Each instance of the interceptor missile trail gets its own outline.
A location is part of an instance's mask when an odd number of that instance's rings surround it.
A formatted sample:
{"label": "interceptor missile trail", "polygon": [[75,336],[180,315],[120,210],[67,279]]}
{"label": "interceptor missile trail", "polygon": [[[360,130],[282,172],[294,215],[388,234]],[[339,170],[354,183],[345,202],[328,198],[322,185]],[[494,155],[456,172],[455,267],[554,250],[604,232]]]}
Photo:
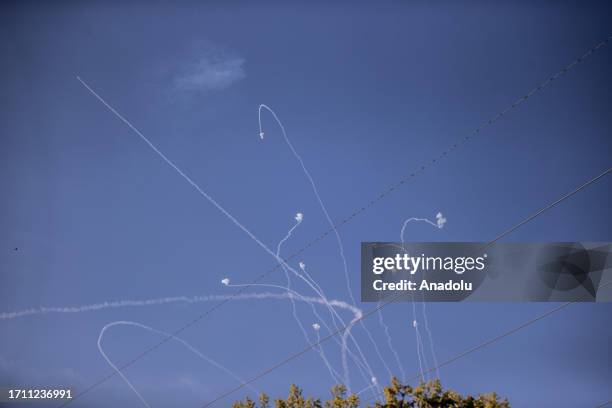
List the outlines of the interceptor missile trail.
{"label": "interceptor missile trail", "polygon": [[[267,110],[272,116],[279,127],[286,143],[290,149],[293,155],[299,163],[303,172],[310,184],[313,192],[328,224],[334,233],[342,262],[347,290],[352,303],[355,305],[356,301],[352,292],[350,277],[342,239],[340,234],[329,214],[329,213],[320,195],[316,184],[314,180],[301,157],[291,142],[288,136],[284,126],[273,109],[264,104],[260,104],[258,111],[259,131],[260,138],[263,140],[264,134],[261,117],[262,109]],[[392,373],[381,353],[377,343],[363,321],[359,321],[360,325],[363,329],[371,342],[377,355],[391,378]],[[350,380],[348,377],[348,372],[345,365],[345,375],[347,376],[346,385],[350,392]]]}
{"label": "interceptor missile trail", "polygon": [[[239,300],[255,300],[268,299],[287,300],[292,299],[326,305],[325,301],[318,297],[312,297],[306,296],[302,298],[286,293],[279,293],[265,292],[263,293],[245,293],[238,295],[210,295],[188,296],[180,296],[156,298],[141,300],[124,300],[108,301],[77,306],[43,307],[30,308],[11,312],[4,312],[0,313],[0,320],[10,320],[22,318],[29,316],[52,314],[74,314],[129,307],[148,307],[168,304],[181,303],[187,303],[191,304],[209,302],[221,301],[230,299]],[[343,309],[349,310],[355,314],[361,316],[361,310],[353,307],[345,302],[337,300],[328,300],[330,305]]]}
{"label": "interceptor missile trail", "polygon": [[[150,406],[141,394],[136,389],[132,383],[127,378],[122,371],[117,368],[104,351],[102,345],[102,341],[106,331],[112,327],[123,325],[137,327],[172,339],[178,342],[205,361],[218,368],[234,378],[241,384],[245,381],[239,377],[230,370],[225,367],[211,358],[205,355],[186,341],[170,333],[153,328],[140,323],[129,321],[114,321],[104,326],[100,331],[97,343],[98,349],[102,356],[115,372],[121,377],[137,396],[146,407],[150,408]],[[257,394],[261,393],[257,389],[250,385],[249,388]]]}
{"label": "interceptor missile trail", "polygon": [[[423,342],[417,321],[415,304],[414,303],[414,295],[411,291],[411,300],[413,312],[413,325],[415,332],[417,347],[417,353],[421,370],[421,376],[424,382],[423,367],[423,363],[427,364],[427,360]],[[404,245],[405,241],[404,237],[405,229],[410,222],[424,222],[433,226],[439,229],[443,228],[447,221],[447,220],[440,211],[436,215],[436,223],[426,218],[421,218],[413,217],[404,221],[400,233],[400,238],[402,245],[402,250],[406,251]],[[429,327],[429,326],[425,303],[427,302],[422,301],[422,313],[426,331],[428,335],[430,350],[436,370],[437,378],[440,378],[438,369],[437,368],[437,359],[434,347],[433,336]],[[388,343],[391,344],[391,340],[389,339]]]}

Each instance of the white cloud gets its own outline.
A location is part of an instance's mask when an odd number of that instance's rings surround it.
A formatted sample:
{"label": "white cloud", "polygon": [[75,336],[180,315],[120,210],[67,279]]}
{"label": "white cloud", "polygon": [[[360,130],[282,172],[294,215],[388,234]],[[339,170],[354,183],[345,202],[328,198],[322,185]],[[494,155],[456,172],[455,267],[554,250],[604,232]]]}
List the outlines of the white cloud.
{"label": "white cloud", "polygon": [[245,59],[237,56],[229,52],[210,45],[204,50],[190,63],[186,64],[179,74],[175,77],[174,82],[175,87],[179,90],[204,92],[224,89],[245,78],[246,74],[244,68]]}

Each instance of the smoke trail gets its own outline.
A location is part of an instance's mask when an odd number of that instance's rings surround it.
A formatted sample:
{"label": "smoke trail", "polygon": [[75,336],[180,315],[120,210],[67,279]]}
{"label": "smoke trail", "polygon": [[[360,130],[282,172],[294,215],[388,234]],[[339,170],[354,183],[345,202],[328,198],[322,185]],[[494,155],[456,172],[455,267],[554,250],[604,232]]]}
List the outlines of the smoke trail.
{"label": "smoke trail", "polygon": [[[437,379],[441,379],[438,367],[437,358],[435,351],[433,336],[431,331],[429,327],[428,318],[427,314],[426,309],[427,302],[423,301],[421,302],[422,308],[422,313],[424,321],[425,326],[425,330],[428,336],[430,352],[432,356],[433,362],[435,369]],[[436,215],[436,221],[435,226],[441,230],[447,222],[447,220],[440,211]],[[423,296],[424,299],[424,293]]]}
{"label": "smoke trail", "polygon": [[106,309],[111,309],[129,307],[144,307],[177,303],[186,303],[193,304],[197,303],[221,301],[230,299],[241,300],[259,300],[268,299],[287,300],[291,298],[302,301],[316,303],[324,305],[328,303],[332,306],[351,311],[357,317],[362,315],[362,311],[343,301],[337,300],[331,300],[326,302],[317,297],[311,297],[305,296],[301,298],[291,294],[285,293],[279,293],[265,292],[263,293],[246,293],[234,296],[230,295],[211,295],[189,296],[181,296],[157,298],[141,300],[126,300],[108,301],[97,303],[78,306],[46,307],[31,308],[17,311],[0,313],[0,320],[8,320],[26,317],[26,316],[41,315],[55,313],[61,314],[80,313],[99,311]]}
{"label": "smoke trail", "polygon": [[[279,285],[269,284],[253,284],[249,286],[252,286],[274,288],[280,289],[309,304],[318,320],[324,324],[331,333],[331,331],[325,322],[325,321],[318,313],[314,307],[313,303],[309,301],[302,295],[291,288]],[[293,316],[301,330],[305,339],[309,345],[312,343],[301,321],[297,315],[295,307],[295,301],[293,297],[290,299],[293,306]],[[338,383],[338,381],[335,375],[335,371],[331,366],[325,355],[322,351],[321,345],[319,345],[319,353],[325,365],[328,369],[334,381]],[[222,283],[229,287],[247,287],[247,284],[230,284],[229,278],[225,278]],[[312,325],[312,326],[316,333],[317,338],[319,338],[320,325],[316,323]],[[320,299],[324,301],[326,299]],[[343,347],[342,343],[340,347]]]}
{"label": "smoke trail", "polygon": [[370,389],[378,386],[378,382],[376,377],[372,377],[371,380],[371,384],[368,386],[364,388],[356,394],[358,396],[362,394],[364,392]]}
{"label": "smoke trail", "polygon": [[[380,325],[383,327],[385,335],[387,340],[387,344],[389,348],[393,354],[400,371],[401,377],[403,382],[407,377],[404,368],[402,364],[398,353],[394,347],[388,325],[384,322],[382,310],[379,308],[377,312],[379,320]],[[381,302],[377,302],[379,307]]]}
{"label": "smoke trail", "polygon": [[[404,221],[400,233],[400,237],[403,250],[405,241],[404,236],[405,230],[409,222],[424,222],[442,230],[447,221],[447,220],[440,211],[436,215],[436,223],[426,218],[419,218],[413,217]],[[417,344],[417,351],[420,365],[422,371],[421,354],[422,351],[422,360],[427,366],[427,361],[424,346],[418,326],[416,314],[416,309],[414,303],[414,295],[411,291],[411,299],[413,311],[413,327],[414,325]],[[430,350],[436,370],[437,378],[440,378],[438,369],[437,368],[437,359],[434,347],[433,336],[429,327],[424,298],[424,294],[423,293],[422,309],[422,313],[426,331],[428,335]],[[420,372],[423,379],[423,371]]]}
{"label": "smoke trail", "polygon": [[342,382],[340,379],[341,377],[339,373],[332,367],[327,358],[324,351],[323,346],[320,342],[321,340],[319,332],[320,330],[320,325],[317,323],[313,323],[312,327],[316,334],[316,344],[318,344],[318,351],[330,374],[334,382],[338,384]]}
{"label": "smoke trail", "polygon": [[[277,247],[276,256],[280,258],[280,254],[282,246],[291,236],[294,230],[300,225],[303,220],[303,214],[298,212],[295,217],[296,222],[289,230],[283,239],[278,243]],[[310,344],[310,339],[302,323],[297,314],[297,311],[295,301],[291,299],[292,314],[294,319],[298,325],[304,336],[306,340],[307,344]],[[287,283],[286,290],[289,291],[291,290],[291,281],[289,273],[285,267],[281,265],[283,271],[286,277]],[[244,287],[249,285],[229,285],[229,283],[225,286],[239,286]]]}
{"label": "smoke trail", "polygon": [[413,222],[424,222],[429,224],[437,228],[442,229],[445,224],[447,220],[442,214],[443,213],[438,212],[436,216],[436,221],[435,223],[430,220],[426,218],[422,218],[412,217],[404,221],[400,233],[401,242],[404,243],[404,233],[408,223]]}
{"label": "smoke trail", "polygon": [[[344,375],[344,383],[347,384],[348,375],[349,371],[347,358],[347,354],[349,351],[347,343],[347,335],[352,329],[352,325],[348,325],[343,331],[343,335],[341,337],[340,349],[341,355],[341,361],[343,369]],[[306,279],[311,283],[309,284],[316,288],[316,292],[321,294],[321,295],[325,300],[327,298],[322,288],[317,282],[308,272],[304,263],[300,261],[299,266],[300,269],[303,273],[304,279]],[[332,324],[335,326],[336,330],[340,330],[340,328],[333,313],[331,315],[332,320]],[[338,317],[342,326],[346,326],[344,320],[340,317]],[[359,360],[355,360],[356,364]],[[328,331],[332,332],[331,331],[328,327]]]}
{"label": "smoke trail", "polygon": [[[264,140],[264,132],[262,127],[261,114],[262,109],[266,109],[272,116],[281,130],[284,140],[299,163],[305,175],[309,181],[314,194],[323,213],[330,227],[334,232],[343,266],[344,275],[348,293],[352,303],[355,305],[356,301],[353,295],[349,273],[342,239],[323,202],[313,178],[305,165],[303,160],[290,141],[285,130],[284,126],[274,111],[265,104],[261,104],[258,109],[259,133],[260,138]],[[391,377],[392,373],[380,351],[378,345],[365,325],[364,321],[358,321],[366,333],[383,365]],[[346,386],[350,391],[350,383],[347,372]]]}
{"label": "smoke trail", "polygon": [[106,361],[112,368],[124,381],[137,396],[140,400],[147,408],[151,408],[150,406],[144,398],[127,378],[122,371],[118,369],[116,365],[111,361],[103,350],[101,343],[102,338],[105,332],[113,323],[104,326],[101,331],[98,338],[97,343],[98,349],[101,354]]}
{"label": "smoke trail", "polygon": [[[334,339],[335,342],[339,343],[341,350],[341,357],[343,365],[343,369],[346,373],[348,369],[346,354],[348,353],[360,370],[360,372],[366,383],[368,383],[368,379],[363,369],[367,370],[356,356],[352,353],[351,349],[347,345],[347,335],[350,330],[352,330],[352,324],[347,326],[343,331],[345,335],[341,336],[341,343]],[[309,279],[312,285],[316,286],[317,290],[325,296],[323,290],[307,271],[306,266],[303,262],[299,262],[299,266],[305,278]],[[332,315],[332,320],[337,331],[341,329],[339,329],[333,314]],[[328,331],[331,332],[331,329],[325,324]],[[345,325],[344,321],[340,318],[342,325]],[[355,338],[351,340],[355,343]]]}
{"label": "smoke trail", "polygon": [[[334,300],[330,301],[322,295],[317,298],[317,303],[326,306],[332,315],[343,321],[339,315],[333,310],[333,306],[351,311],[354,317],[344,331],[341,342],[334,338],[334,341],[340,345],[342,356],[349,354],[359,369],[366,382],[368,381],[366,376],[362,370],[367,370],[371,375],[371,371],[348,347],[346,339],[350,337],[354,345],[358,348],[358,343],[351,333],[354,322],[360,319],[362,314],[361,310],[345,302],[337,301]],[[224,285],[232,287],[245,287],[249,286],[264,287],[270,287],[280,289],[286,292],[297,299],[301,300],[310,305],[313,313],[331,334],[332,330],[325,321],[317,312],[313,305],[312,298],[304,296],[294,290],[284,286],[269,284],[230,284],[229,278],[226,278],[221,281]],[[304,335],[310,345],[310,340],[304,329]],[[299,323],[302,328],[304,326]],[[329,362],[325,362],[327,366]]]}
{"label": "smoke trail", "polygon": [[434,344],[433,337],[432,333],[429,327],[427,315],[426,310],[426,302],[422,302],[422,313],[425,325],[425,329],[429,339],[430,351],[433,359],[433,363],[435,368],[436,376],[437,379],[441,379],[438,367],[437,357],[436,356]]}
{"label": "smoke trail", "polygon": [[303,160],[290,141],[285,130],[284,126],[276,114],[271,108],[264,104],[260,104],[258,112],[258,116],[260,133],[260,136],[263,140],[264,134],[261,119],[261,113],[262,109],[266,109],[271,114],[281,130],[285,141],[295,157],[298,161],[304,173],[311,185],[314,194],[324,214],[326,219],[330,226],[334,231],[338,245],[343,264],[343,266],[348,292],[353,304],[356,304],[352,291],[350,283],[350,277],[348,273],[348,268],[341,237],[332,220],[321,198],[313,178],[303,162]]}
{"label": "smoke trail", "polygon": [[[113,326],[126,325],[141,328],[150,332],[156,333],[179,342],[195,354],[205,361],[225,372],[241,383],[245,381],[222,365],[211,358],[205,355],[186,341],[170,333],[153,328],[140,323],[129,321],[116,321],[108,324],[103,327],[100,332],[97,343],[98,349],[101,354],[106,361],[113,369],[126,383],[138,397],[145,406],[150,408],[150,406],[129,380],[127,378],[116,366],[110,359],[104,351],[102,347],[102,340],[106,331]],[[248,387],[258,395],[259,391],[249,384]]]}
{"label": "smoke trail", "polygon": [[[290,229],[283,239],[278,243],[276,255],[280,257],[280,253],[282,246],[291,236],[294,230],[300,225],[304,218],[303,214],[298,212],[294,218],[296,220],[296,224],[292,227]],[[298,325],[308,345],[311,343],[309,336],[297,313],[295,301],[291,298],[292,314],[294,319]],[[256,286],[273,287],[285,290],[291,292],[298,296],[302,296],[291,289],[291,278],[286,268],[282,264],[281,266],[286,277],[287,287],[276,285],[256,284],[251,286]],[[314,286],[322,293],[322,292],[319,286],[306,271],[304,262],[300,262],[300,268],[309,279]],[[325,364],[328,368],[332,367],[321,349],[319,353]],[[340,343],[341,353],[345,357],[347,350],[346,342],[345,344]],[[223,282],[226,286],[243,287],[247,287],[250,285],[230,285],[227,278],[227,282]],[[314,313],[320,321],[325,322],[318,314],[311,303],[310,305]],[[338,382],[331,370],[330,373],[334,381]],[[335,321],[333,313],[331,318]],[[350,326],[345,330],[351,330]],[[355,360],[356,364],[358,364],[358,360]],[[347,367],[345,372],[349,372]],[[332,331],[326,325],[329,331]],[[322,299],[326,299],[324,296]]]}
{"label": "smoke trail", "polygon": [[[394,356],[401,373],[402,379],[406,379],[405,371],[400,359],[399,354],[393,345],[392,337],[390,333],[389,328],[384,321],[382,309],[377,311],[380,324],[384,330],[385,335],[387,339],[387,344]],[[441,213],[436,214],[436,223],[426,218],[421,218],[413,217],[406,220],[403,224],[400,233],[400,238],[403,245],[399,248],[404,250],[404,235],[407,224],[411,222],[424,222],[441,229],[447,221]],[[416,316],[416,311],[414,303],[414,295],[411,291],[411,299],[413,311],[413,326],[415,329],[415,335],[417,346],[417,353],[421,370],[423,374],[422,361],[426,361],[424,352],[422,339],[418,328]],[[428,320],[425,308],[425,302],[422,302],[423,307],[422,311],[426,329],[429,337],[429,342],[435,365],[438,366],[433,344],[433,337],[428,324]]]}
{"label": "smoke trail", "polygon": [[[415,334],[416,340],[416,345],[418,360],[421,378],[422,382],[425,382],[424,368],[423,365],[421,350],[421,345],[422,341],[418,327],[418,323],[417,320],[413,320],[413,326],[415,330],[416,336]],[[414,301],[413,304],[414,306]]]}

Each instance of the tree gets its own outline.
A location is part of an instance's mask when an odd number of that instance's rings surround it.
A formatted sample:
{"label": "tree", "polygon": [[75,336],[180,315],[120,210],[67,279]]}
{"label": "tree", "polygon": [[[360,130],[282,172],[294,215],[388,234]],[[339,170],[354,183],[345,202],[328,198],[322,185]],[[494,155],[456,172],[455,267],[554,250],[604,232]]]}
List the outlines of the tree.
{"label": "tree", "polygon": [[[383,401],[374,402],[373,408],[511,408],[507,399],[500,400],[496,393],[480,394],[475,397],[468,395],[464,397],[457,392],[449,389],[444,390],[439,380],[433,380],[413,387],[409,385],[400,383],[398,379],[393,377],[390,385],[384,388]],[[310,397],[305,398],[302,389],[292,383],[286,399],[279,398],[274,401],[274,408],[359,408],[361,399],[355,394],[348,395],[347,389],[343,384],[335,385],[331,390],[331,399],[324,401]],[[256,404],[247,397],[244,401],[235,402],[231,407],[235,408],[257,408]],[[262,393],[259,397],[259,408],[270,408],[269,397]]]}
{"label": "tree", "polygon": [[414,388],[408,385],[403,385],[394,376],[390,386],[385,387],[385,398],[384,402],[375,402],[374,408],[511,408],[507,399],[499,400],[498,396],[494,393],[479,395],[475,398],[470,395],[464,397],[456,391],[443,389],[439,380],[433,380],[426,383],[422,383]]}
{"label": "tree", "polygon": [[359,398],[354,394],[346,397],[347,392],[347,388],[343,385],[336,385],[331,389],[332,397],[331,401],[325,401],[325,408],[357,408],[359,405]]}

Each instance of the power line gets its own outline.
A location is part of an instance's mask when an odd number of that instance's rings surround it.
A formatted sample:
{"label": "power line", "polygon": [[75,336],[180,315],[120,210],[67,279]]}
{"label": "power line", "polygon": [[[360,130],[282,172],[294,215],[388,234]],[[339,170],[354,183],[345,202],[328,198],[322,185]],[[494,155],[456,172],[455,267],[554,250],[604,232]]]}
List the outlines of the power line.
{"label": "power line", "polygon": [[[438,156],[423,164],[418,168],[381,193],[365,205],[353,211],[353,213],[317,237],[273,267],[257,277],[247,285],[238,289],[231,297],[214,305],[172,333],[177,336],[227,303],[234,297],[239,295],[252,285],[259,282],[271,273],[279,269],[282,264],[286,263],[300,255],[308,249],[324,239],[335,230],[342,227],[358,215],[362,213],[429,168],[466,143],[483,130],[497,121],[512,110],[549,85],[555,80],[564,75],[573,68],[587,59],[596,51],[608,45],[611,40],[612,36],[608,36],[606,39],[595,45],[582,55],[571,62],[553,75],[518,99],[509,106],[478,127],[469,135],[449,147]],[[122,371],[172,339],[169,336],[139,354],[120,367],[118,371]],[[114,371],[106,376],[89,386],[59,407],[62,408],[115,376],[118,372]]]}
{"label": "power line", "polygon": [[[426,370],[425,374],[448,365],[464,357],[503,339],[535,323],[560,311],[570,305],[586,298],[591,294],[586,294],[564,303],[517,326],[501,334],[483,342],[478,345],[464,351],[447,360],[433,368]],[[403,381],[409,382],[419,378],[422,375],[419,373]],[[612,284],[612,280],[598,286],[597,291]],[[603,407],[611,402],[609,401],[595,408]],[[375,398],[371,398],[363,402],[369,402]]]}
{"label": "power line", "polygon": [[[609,168],[597,176],[586,182],[572,191],[560,198],[546,207],[533,214],[520,223],[512,227],[501,234],[492,241],[493,242],[497,241],[502,238],[508,235],[514,231],[538,216],[542,213],[554,207],[566,199],[572,196],[605,176],[611,172],[612,168]],[[487,244],[491,246],[491,243]]]}
{"label": "power line", "polygon": [[[318,346],[342,332],[355,323],[363,320],[389,304],[401,298],[404,294],[400,293],[393,296],[387,301],[372,309],[354,322],[339,329],[322,338],[317,342],[310,345],[297,353],[293,354],[261,372],[245,382],[222,394],[206,404],[201,408],[206,408],[224,398],[267,375]],[[565,303],[521,324],[510,330],[461,353],[454,357],[425,372],[425,374],[447,365],[478,350],[496,342],[529,326],[536,322],[545,318],[559,311],[573,303],[581,300],[586,296],[584,295]],[[561,202],[569,198],[578,192],[610,173],[612,169],[607,170],[591,179],[572,191],[544,207],[533,215],[518,223],[508,231],[513,231],[524,225]],[[499,235],[491,241],[487,243],[487,247],[491,245],[509,233],[510,232]],[[611,285],[612,281],[602,284],[598,289]],[[416,377],[411,377],[408,381],[418,378],[421,375],[417,373]]]}

